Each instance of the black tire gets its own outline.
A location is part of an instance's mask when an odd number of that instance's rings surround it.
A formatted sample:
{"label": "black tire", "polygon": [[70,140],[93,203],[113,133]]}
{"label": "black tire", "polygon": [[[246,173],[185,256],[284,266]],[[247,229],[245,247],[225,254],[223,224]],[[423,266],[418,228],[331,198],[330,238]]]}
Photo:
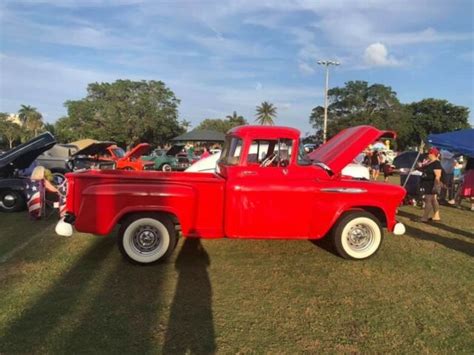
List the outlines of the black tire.
{"label": "black tire", "polygon": [[9,213],[10,212],[17,212],[22,210],[26,208],[25,198],[24,194],[20,191],[12,190],[10,189],[0,190],[0,211]]}
{"label": "black tire", "polygon": [[363,211],[353,211],[345,214],[341,217],[331,232],[331,237],[335,248],[338,254],[345,259],[360,260],[366,259],[376,254],[382,244],[383,236],[383,230],[379,221],[373,214]]}
{"label": "black tire", "polygon": [[163,163],[160,167],[160,170],[164,172],[168,172],[172,171],[172,168],[170,164],[166,163],[164,165]]}
{"label": "black tire", "polygon": [[134,215],[126,219],[122,224],[119,231],[118,240],[118,247],[123,256],[131,263],[143,265],[150,265],[167,259],[173,252],[177,243],[177,237],[175,228],[171,218],[167,214],[153,213],[144,213]]}

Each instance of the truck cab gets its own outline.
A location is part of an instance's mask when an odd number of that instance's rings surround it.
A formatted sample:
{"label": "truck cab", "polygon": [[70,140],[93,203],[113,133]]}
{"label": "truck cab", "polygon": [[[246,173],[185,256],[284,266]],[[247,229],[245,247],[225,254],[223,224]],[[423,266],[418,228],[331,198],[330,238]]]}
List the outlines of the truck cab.
{"label": "truck cab", "polygon": [[107,235],[117,224],[121,225],[118,241],[120,250],[129,261],[146,264],[158,261],[170,255],[176,243],[176,231],[180,230],[183,237],[212,238],[318,239],[330,235],[339,254],[348,259],[364,259],[373,255],[380,247],[384,229],[401,235],[405,228],[394,219],[396,211],[406,192],[399,186],[353,179],[342,175],[342,169],[373,141],[389,133],[366,125],[346,129],[305,157],[298,130],[286,127],[240,126],[228,132],[216,173],[198,173],[156,172],[131,174],[125,171],[94,171],[68,175],[67,214],[65,223],[74,223],[78,231]]}

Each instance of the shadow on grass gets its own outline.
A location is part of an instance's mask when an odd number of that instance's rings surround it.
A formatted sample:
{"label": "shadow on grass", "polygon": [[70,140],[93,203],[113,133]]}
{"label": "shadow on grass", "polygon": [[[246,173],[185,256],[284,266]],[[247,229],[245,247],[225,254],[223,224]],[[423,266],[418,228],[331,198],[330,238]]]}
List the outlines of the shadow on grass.
{"label": "shadow on grass", "polygon": [[0,339],[0,353],[28,353],[37,351],[38,346],[42,344],[46,336],[54,329],[70,308],[74,306],[76,300],[86,289],[89,282],[93,277],[96,270],[100,268],[107,256],[111,251],[114,244],[114,239],[104,238],[90,248],[63,277],[61,277],[49,291],[38,299],[30,308],[25,310],[19,318],[13,322]]}
{"label": "shadow on grass", "polygon": [[327,235],[320,239],[314,240],[310,240],[311,243],[319,248],[324,250],[329,253],[339,258],[340,258],[340,256],[337,252],[331,239],[330,235]]}
{"label": "shadow on grass", "polygon": [[[468,231],[463,230],[455,228],[452,227],[441,223],[442,222],[431,222],[430,225],[439,229],[455,234],[469,238],[470,238],[474,239],[474,234]],[[419,221],[420,217],[414,214],[409,213],[405,211],[399,211],[398,214],[403,217],[410,218],[412,221],[421,223],[423,223]]]}
{"label": "shadow on grass", "polygon": [[133,265],[123,259],[115,261],[116,265],[108,272],[100,289],[94,296],[86,312],[82,315],[79,323],[58,348],[59,353],[75,352],[94,353],[136,353],[140,354],[157,352],[156,345],[158,336],[156,326],[158,322],[162,301],[161,293],[164,275],[160,275],[160,270],[167,268],[165,264],[150,265],[146,267],[138,265]]}
{"label": "shadow on grass", "polygon": [[200,239],[189,238],[185,240],[184,244],[176,261],[176,268],[179,274],[176,290],[171,309],[163,350],[163,354],[182,354],[186,353],[197,354],[214,353],[216,349],[212,310],[212,291],[207,269],[210,264],[209,256],[201,243]]}
{"label": "shadow on grass", "polygon": [[416,239],[423,240],[433,241],[446,247],[466,254],[470,256],[474,256],[474,244],[457,239],[453,238],[453,239],[440,236],[440,235],[432,233],[407,225],[406,228],[407,232],[405,235]]}

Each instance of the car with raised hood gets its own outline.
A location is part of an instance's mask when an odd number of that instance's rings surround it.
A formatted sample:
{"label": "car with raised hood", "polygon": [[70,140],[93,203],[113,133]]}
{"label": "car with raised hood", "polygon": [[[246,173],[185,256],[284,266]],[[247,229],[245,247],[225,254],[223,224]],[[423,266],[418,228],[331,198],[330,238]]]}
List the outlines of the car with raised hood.
{"label": "car with raised hood", "polygon": [[14,212],[19,211],[25,208],[26,197],[25,192],[25,183],[29,176],[21,176],[21,170],[26,169],[35,161],[38,156],[49,149],[56,144],[56,140],[51,133],[46,132],[29,141],[18,146],[0,155],[0,211],[5,212]]}
{"label": "car with raised hood", "polygon": [[187,238],[289,239],[320,239],[327,236],[332,239],[336,250],[342,257],[350,259],[364,259],[376,254],[382,242],[384,228],[395,234],[404,234],[404,225],[396,221],[396,212],[405,195],[405,190],[399,186],[344,177],[340,172],[357,154],[374,141],[388,133],[369,126],[359,126],[346,129],[315,150],[312,161],[305,158],[300,149],[300,132],[294,128],[270,126],[239,126],[228,132],[216,173],[157,172],[143,173],[132,173],[124,171],[92,171],[69,174],[65,218],[58,223],[56,230],[60,235],[72,235],[72,224],[80,232],[107,235],[119,224],[118,245],[123,255],[131,262],[142,264],[154,263],[170,256],[176,246],[178,230]]}
{"label": "car with raised hood", "polygon": [[168,149],[156,149],[149,155],[142,156],[142,159],[146,161],[150,161],[154,163],[154,169],[162,171],[167,172],[174,170],[184,170],[180,164],[177,155],[183,151],[184,145],[177,144]]}
{"label": "car with raised hood", "polygon": [[75,152],[68,161],[67,165],[70,171],[89,169],[94,169],[105,170],[109,169],[134,170],[152,170],[154,166],[153,163],[145,161],[140,158],[143,154],[149,151],[150,147],[149,143],[143,143],[139,144],[126,153],[122,148],[118,147],[114,142],[102,141],[94,141],[92,140],[81,149]]}
{"label": "car with raised hood", "polygon": [[67,164],[68,161],[73,154],[79,150],[78,146],[71,144],[55,144],[52,148],[44,152],[38,156],[36,160],[37,164],[42,166],[49,170],[53,173],[66,174],[69,170]]}

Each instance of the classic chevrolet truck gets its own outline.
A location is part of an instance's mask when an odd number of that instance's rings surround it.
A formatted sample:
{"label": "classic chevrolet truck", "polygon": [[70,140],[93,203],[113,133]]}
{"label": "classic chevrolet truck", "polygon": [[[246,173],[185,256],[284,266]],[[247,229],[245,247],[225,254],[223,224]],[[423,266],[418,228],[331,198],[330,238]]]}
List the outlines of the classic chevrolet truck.
{"label": "classic chevrolet truck", "polygon": [[118,243],[120,251],[131,262],[142,264],[154,263],[170,256],[176,246],[178,230],[184,237],[213,238],[321,239],[327,235],[333,240],[336,252],[348,259],[366,259],[378,251],[383,238],[383,227],[395,234],[404,234],[405,227],[395,219],[396,211],[405,195],[405,190],[399,186],[356,179],[341,175],[342,169],[367,146],[378,138],[390,134],[370,126],[360,126],[346,129],[318,148],[309,160],[304,156],[299,131],[293,128],[261,126],[239,126],[228,132],[216,173],[97,171],[80,172],[68,174],[68,189],[66,203],[67,213],[57,233],[72,234],[72,223],[78,231],[103,235],[108,234],[119,224]]}

